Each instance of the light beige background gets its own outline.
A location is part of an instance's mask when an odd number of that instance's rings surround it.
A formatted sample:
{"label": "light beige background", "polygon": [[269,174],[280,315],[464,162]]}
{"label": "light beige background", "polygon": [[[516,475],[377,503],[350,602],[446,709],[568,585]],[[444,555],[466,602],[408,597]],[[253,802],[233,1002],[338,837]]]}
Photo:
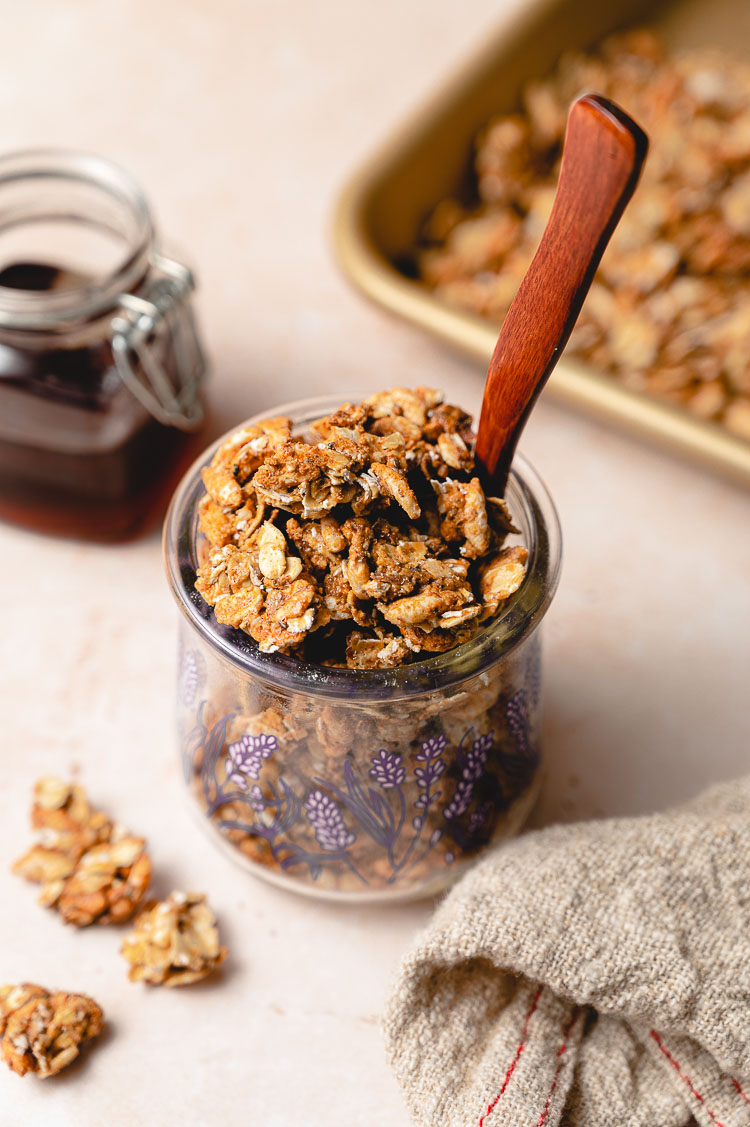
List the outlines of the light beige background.
{"label": "light beige background", "polygon": [[[280,1127],[301,1122],[330,1127],[406,1127],[406,1115],[383,1058],[377,1017],[392,968],[430,907],[354,910],[309,903],[254,882],[212,849],[184,809],[173,738],[172,711],[175,614],[163,579],[157,537],[119,550],[57,542],[0,526],[2,588],[0,774],[0,981],[31,980],[91,992],[107,1010],[106,1042],[63,1077],[41,1084],[0,1071],[0,1124],[30,1127],[188,1127],[238,1122]],[[56,143],[102,151],[129,167],[147,187],[171,246],[187,254],[200,273],[202,323],[214,366],[211,394],[222,427],[276,402],[316,391],[418,382],[443,386],[452,398],[476,406],[482,377],[472,365],[370,307],[349,289],[332,263],[328,233],[332,205],[341,180],[496,22],[508,0],[382,0],[378,3],[100,0],[4,2],[0,75],[1,147]],[[650,810],[748,769],[748,659],[750,655],[750,498],[733,487],[544,401],[529,425],[523,445],[557,497],[566,540],[562,584],[546,625],[546,745],[550,773],[536,821]],[[180,885],[209,891],[233,956],[220,980],[182,992],[150,992],[127,982],[115,930],[73,932],[34,904],[35,890],[7,874],[8,863],[26,846],[28,794],[35,777],[44,772],[77,773],[98,801],[152,841],[158,892]]]}

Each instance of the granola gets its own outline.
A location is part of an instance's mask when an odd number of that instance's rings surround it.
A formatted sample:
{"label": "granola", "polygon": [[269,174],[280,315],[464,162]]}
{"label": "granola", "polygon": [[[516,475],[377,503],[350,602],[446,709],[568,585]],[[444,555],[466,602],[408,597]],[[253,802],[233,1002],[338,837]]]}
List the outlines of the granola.
{"label": "granola", "polygon": [[154,985],[177,986],[191,984],[204,978],[220,965],[227,956],[227,949],[220,945],[215,917],[204,895],[175,891],[163,902],[147,904],[138,916],[133,929],[125,939],[121,951],[130,966],[128,974],[131,981],[141,981]]}
{"label": "granola", "polygon": [[519,587],[525,571],[526,552],[514,552],[513,582],[488,582],[487,569],[509,566],[505,539],[514,529],[503,500],[486,496],[474,463],[471,417],[459,408],[445,403],[439,390],[392,388],[356,404],[347,404],[312,425],[312,436],[293,435],[291,420],[277,417],[237,431],[221,445],[203,474],[206,495],[199,505],[200,528],[207,542],[195,588],[213,608],[217,621],[250,634],[263,652],[291,654],[307,662],[361,669],[391,668],[452,648],[469,638]]}
{"label": "granola", "polygon": [[54,1075],[71,1063],[78,1056],[82,1042],[98,1036],[103,1029],[103,1013],[97,1003],[85,995],[49,991],[35,984],[25,983],[17,986],[8,985],[0,987],[0,1055],[12,1070],[20,1075],[31,1072],[43,1078]]}
{"label": "granola", "polygon": [[703,49],[673,57],[650,30],[635,30],[606,39],[594,53],[566,53],[551,76],[528,84],[522,94],[523,112],[494,117],[476,138],[474,198],[469,201],[443,200],[428,219],[417,258],[422,279],[449,304],[501,322],[530,263],[551,210],[568,108],[581,91],[594,89],[613,98],[647,129],[652,144],[639,186],[606,251],[568,347],[627,386],[681,406],[698,418],[716,421],[741,438],[750,440],[750,300],[745,283],[750,266],[750,67],[730,56]]}
{"label": "granola", "polygon": [[82,788],[53,777],[45,777],[35,784],[31,820],[39,840],[13,865],[13,872],[32,882],[42,884],[39,902],[44,906],[56,908],[65,921],[78,926],[122,922],[131,918],[145,896],[151,877],[151,865],[144,839],[132,835],[111,821],[104,813],[92,808]]}
{"label": "granola", "polygon": [[[327,891],[400,893],[444,883],[458,860],[472,857],[491,840],[518,827],[539,765],[535,739],[539,634],[534,633],[498,662],[454,684],[390,701],[318,698],[313,694],[273,690],[253,679],[228,675],[224,663],[208,658],[199,701],[182,707],[181,724],[184,764],[194,797],[213,828],[243,861],[294,881]],[[381,669],[407,655],[383,653],[394,643],[356,630],[349,635],[350,667],[364,670]],[[525,550],[519,546],[501,550],[501,558],[486,580],[488,598],[502,597],[517,581]]]}

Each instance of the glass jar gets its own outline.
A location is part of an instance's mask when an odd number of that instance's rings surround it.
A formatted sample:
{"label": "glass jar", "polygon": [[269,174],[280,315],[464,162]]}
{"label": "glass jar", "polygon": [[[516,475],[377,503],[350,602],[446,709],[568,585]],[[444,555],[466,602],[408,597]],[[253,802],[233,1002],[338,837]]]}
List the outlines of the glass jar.
{"label": "glass jar", "polygon": [[[524,458],[516,457],[505,496],[529,554],[527,577],[499,614],[461,647],[394,670],[361,671],[315,666],[284,655],[262,653],[248,635],[217,623],[212,610],[195,590],[194,582],[204,540],[198,529],[197,505],[204,492],[200,473],[226,435],[193,464],[174,495],[165,525],[164,546],[168,579],[179,608],[178,730],[184,779],[203,822],[230,854],[257,874],[297,891],[356,902],[413,898],[438,892],[492,843],[519,831],[535,800],[539,778],[540,623],[556,589],[560,562],[560,530],[554,506],[543,484]],[[271,413],[292,417],[297,434],[341,403],[339,396],[288,404],[242,424],[248,426]]]}
{"label": "glass jar", "polygon": [[189,269],[159,253],[149,207],[141,191],[125,172],[102,158],[59,150],[36,150],[0,157],[0,516],[35,529],[99,540],[123,540],[142,530],[163,509],[177,478],[197,452],[195,436],[204,417],[199,393],[205,366],[189,300],[194,281]]}

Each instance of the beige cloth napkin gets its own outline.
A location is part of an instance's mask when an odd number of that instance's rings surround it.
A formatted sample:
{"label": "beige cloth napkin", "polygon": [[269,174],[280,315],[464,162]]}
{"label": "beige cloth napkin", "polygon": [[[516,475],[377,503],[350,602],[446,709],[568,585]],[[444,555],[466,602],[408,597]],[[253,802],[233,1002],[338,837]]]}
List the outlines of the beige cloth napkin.
{"label": "beige cloth napkin", "polygon": [[750,777],[717,787],[687,805],[660,815],[559,826],[528,834],[492,852],[456,885],[401,965],[385,1014],[386,1048],[416,1124],[431,1127],[681,1127],[693,1117],[703,1127],[748,1127],[750,1123]]}

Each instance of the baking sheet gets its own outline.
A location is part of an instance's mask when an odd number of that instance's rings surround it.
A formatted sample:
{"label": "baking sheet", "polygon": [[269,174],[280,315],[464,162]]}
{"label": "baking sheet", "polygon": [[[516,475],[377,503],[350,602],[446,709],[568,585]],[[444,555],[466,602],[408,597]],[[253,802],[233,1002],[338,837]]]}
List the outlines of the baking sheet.
{"label": "baking sheet", "polygon": [[[497,340],[498,326],[485,318],[449,307],[410,274],[409,265],[424,218],[441,199],[468,187],[473,138],[491,115],[518,109],[520,90],[529,79],[548,75],[563,51],[591,47],[607,33],[641,23],[656,27],[671,48],[716,46],[737,55],[750,55],[750,4],[745,0],[670,0],[666,3],[626,0],[533,0],[503,23],[491,40],[406,122],[348,183],[337,205],[334,227],[335,248],[344,271],[361,291],[382,306],[475,357],[485,369]],[[577,358],[563,356],[544,393],[682,453],[750,487],[750,443],[727,432],[720,424],[697,419],[684,410],[627,388]]]}

